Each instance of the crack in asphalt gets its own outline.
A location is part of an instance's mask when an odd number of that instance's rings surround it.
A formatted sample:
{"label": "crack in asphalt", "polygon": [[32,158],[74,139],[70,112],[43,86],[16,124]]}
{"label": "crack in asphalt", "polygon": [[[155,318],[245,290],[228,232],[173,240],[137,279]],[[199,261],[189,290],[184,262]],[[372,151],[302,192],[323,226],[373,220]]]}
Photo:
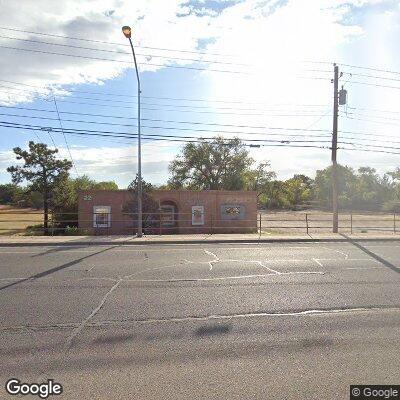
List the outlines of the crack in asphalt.
{"label": "crack in asphalt", "polygon": [[73,339],[85,327],[97,328],[95,327],[115,326],[128,323],[136,324],[159,323],[195,321],[206,321],[210,320],[242,318],[265,317],[289,317],[321,315],[330,315],[353,314],[371,312],[400,312],[400,306],[393,306],[385,305],[375,306],[353,307],[344,307],[334,308],[276,311],[264,311],[244,313],[197,315],[178,317],[154,318],[144,318],[113,320],[108,320],[93,322],[88,322],[94,315],[85,320],[85,324],[81,323],[68,323],[45,325],[20,325],[1,328],[0,332],[13,332],[17,333],[23,331],[33,331],[31,332],[58,330],[67,330],[74,329],[74,332],[69,337]]}
{"label": "crack in asphalt", "polygon": [[67,341],[66,348],[67,353],[72,347],[75,339],[84,328],[87,323],[97,314],[104,305],[108,297],[119,285],[122,281],[122,279],[119,279],[111,288],[105,295],[102,299],[98,306],[94,308],[90,315],[77,326],[74,330],[70,336]]}

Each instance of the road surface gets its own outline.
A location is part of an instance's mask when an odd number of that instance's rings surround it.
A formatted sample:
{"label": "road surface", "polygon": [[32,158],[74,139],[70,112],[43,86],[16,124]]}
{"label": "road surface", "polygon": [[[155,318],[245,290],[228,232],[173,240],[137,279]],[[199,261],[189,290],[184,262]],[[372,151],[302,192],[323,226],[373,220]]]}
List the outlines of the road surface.
{"label": "road surface", "polygon": [[349,242],[345,243],[307,243],[228,245],[197,245],[4,247],[0,248],[0,398],[15,398],[5,393],[5,382],[13,377],[29,383],[53,379],[63,386],[63,394],[53,399],[349,399],[349,384],[400,384],[400,242]]}

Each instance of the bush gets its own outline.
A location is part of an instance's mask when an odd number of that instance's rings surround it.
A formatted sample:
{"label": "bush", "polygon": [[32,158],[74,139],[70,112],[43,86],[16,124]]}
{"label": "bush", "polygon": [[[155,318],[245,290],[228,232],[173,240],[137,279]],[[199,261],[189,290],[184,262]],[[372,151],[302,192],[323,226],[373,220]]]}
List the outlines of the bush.
{"label": "bush", "polygon": [[65,236],[73,236],[88,235],[88,231],[86,229],[82,229],[75,226],[66,226],[64,233]]}
{"label": "bush", "polygon": [[382,207],[382,211],[400,213],[400,203],[399,201],[395,201],[391,200],[393,201],[388,201],[384,203]]}
{"label": "bush", "polygon": [[44,234],[44,228],[43,224],[37,224],[35,225],[27,226],[24,234],[28,236],[39,236]]}

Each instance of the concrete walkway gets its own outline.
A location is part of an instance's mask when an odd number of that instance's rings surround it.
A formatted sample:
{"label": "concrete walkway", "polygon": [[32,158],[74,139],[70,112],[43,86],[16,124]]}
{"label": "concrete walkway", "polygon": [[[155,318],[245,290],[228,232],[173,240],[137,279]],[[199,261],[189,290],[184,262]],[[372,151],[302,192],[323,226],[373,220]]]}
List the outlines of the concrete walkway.
{"label": "concrete walkway", "polygon": [[141,238],[125,235],[113,236],[0,236],[0,246],[10,246],[27,245],[34,246],[57,245],[138,245],[161,244],[188,244],[211,243],[259,243],[312,242],[325,241],[334,242],[345,242],[351,240],[366,240],[371,241],[375,240],[392,241],[396,241],[400,240],[400,234],[395,234],[391,233],[381,234],[366,233],[353,235],[335,234],[286,235],[262,235],[261,237],[257,234],[235,234],[191,235],[165,235],[161,236],[155,235],[144,236]]}

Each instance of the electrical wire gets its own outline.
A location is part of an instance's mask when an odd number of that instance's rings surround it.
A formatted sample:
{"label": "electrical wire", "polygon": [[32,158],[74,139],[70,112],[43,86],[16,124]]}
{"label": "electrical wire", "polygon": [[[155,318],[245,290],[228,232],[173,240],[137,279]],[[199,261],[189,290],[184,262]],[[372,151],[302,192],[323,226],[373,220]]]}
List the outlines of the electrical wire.
{"label": "electrical wire", "polygon": [[[52,34],[31,31],[14,28],[4,27],[0,27],[1,30],[5,30],[17,32],[26,33],[43,36],[65,39],[81,41],[95,43],[111,45],[116,46],[114,45],[129,47],[129,45],[120,43],[89,39]],[[228,57],[241,57],[238,55],[227,54],[217,53],[213,53],[205,52],[177,49],[163,48],[159,47],[141,46],[135,46],[138,48],[154,50],[158,50],[175,52],[195,54],[211,55],[215,56]]]}
{"label": "electrical wire", "polygon": [[55,108],[57,115],[59,123],[65,142],[71,161],[77,175],[79,178],[79,173],[77,169],[76,164],[72,156],[70,148],[65,134],[62,122],[58,108],[56,98],[53,94],[53,97]]}
{"label": "electrical wire", "polygon": [[[204,102],[234,104],[250,104],[255,105],[278,106],[311,107],[326,107],[326,104],[300,104],[286,103],[270,104],[262,102],[235,101],[218,99],[219,100],[211,99],[182,98],[168,97],[160,97],[141,95],[141,98],[153,99],[162,100],[181,101],[200,102]],[[132,94],[110,93],[88,91],[84,91],[72,89],[64,89],[69,93],[78,93],[100,95],[104,96],[136,98],[138,96]],[[0,79],[0,82],[4,82],[12,84],[41,89],[44,90],[49,90],[48,88],[41,86],[27,84],[19,82],[12,81]]]}
{"label": "electrical wire", "polygon": [[[96,131],[72,129],[65,129],[65,134],[70,134],[107,137],[122,138],[128,138],[133,139],[137,138],[137,134],[126,133],[124,132]],[[189,136],[163,135],[149,134],[143,134],[142,137],[145,140],[161,140],[181,142],[203,142],[207,140],[216,140],[212,138]],[[62,133],[60,128],[40,126],[35,125],[11,123],[6,121],[0,121],[0,126],[8,128],[20,129],[39,130],[41,131],[51,129],[52,132],[58,133]],[[266,144],[288,145],[290,147],[315,147],[316,145],[302,144],[310,141],[293,141],[295,144],[285,140],[258,140],[255,139],[251,140],[246,140],[246,142],[257,142],[263,146]],[[226,142],[237,140],[234,138],[223,138]],[[243,143],[248,146],[253,147],[255,146],[251,144]],[[317,146],[320,148],[327,148],[325,147]],[[317,143],[324,143],[321,141]]]}
{"label": "electrical wire", "polygon": [[[131,55],[130,51],[123,51],[104,49],[88,47],[78,46],[66,44],[55,43],[35,40],[29,39],[12,37],[0,35],[0,39],[5,39],[46,45],[63,47],[75,49],[97,51],[109,53],[122,54]],[[188,58],[180,58],[171,56],[148,54],[137,53],[136,55],[138,56],[154,58],[160,58],[172,60],[185,61],[200,63],[206,63],[228,65],[240,66],[244,66],[251,67],[251,64],[237,63],[228,62],[209,60],[198,59]]]}
{"label": "electrical wire", "polygon": [[[68,57],[78,58],[99,61],[113,62],[127,64],[132,64],[132,61],[118,60],[109,59],[105,58],[88,56],[68,54],[64,53],[58,53],[49,51],[21,48],[9,46],[0,45],[0,48],[3,48],[11,50],[30,52]],[[146,62],[141,62],[140,65],[146,65],[167,68],[172,68],[192,70],[201,71],[216,72],[225,73],[238,74],[251,75],[251,73],[243,71],[235,71],[204,68],[188,66],[174,65],[159,64]]]}

